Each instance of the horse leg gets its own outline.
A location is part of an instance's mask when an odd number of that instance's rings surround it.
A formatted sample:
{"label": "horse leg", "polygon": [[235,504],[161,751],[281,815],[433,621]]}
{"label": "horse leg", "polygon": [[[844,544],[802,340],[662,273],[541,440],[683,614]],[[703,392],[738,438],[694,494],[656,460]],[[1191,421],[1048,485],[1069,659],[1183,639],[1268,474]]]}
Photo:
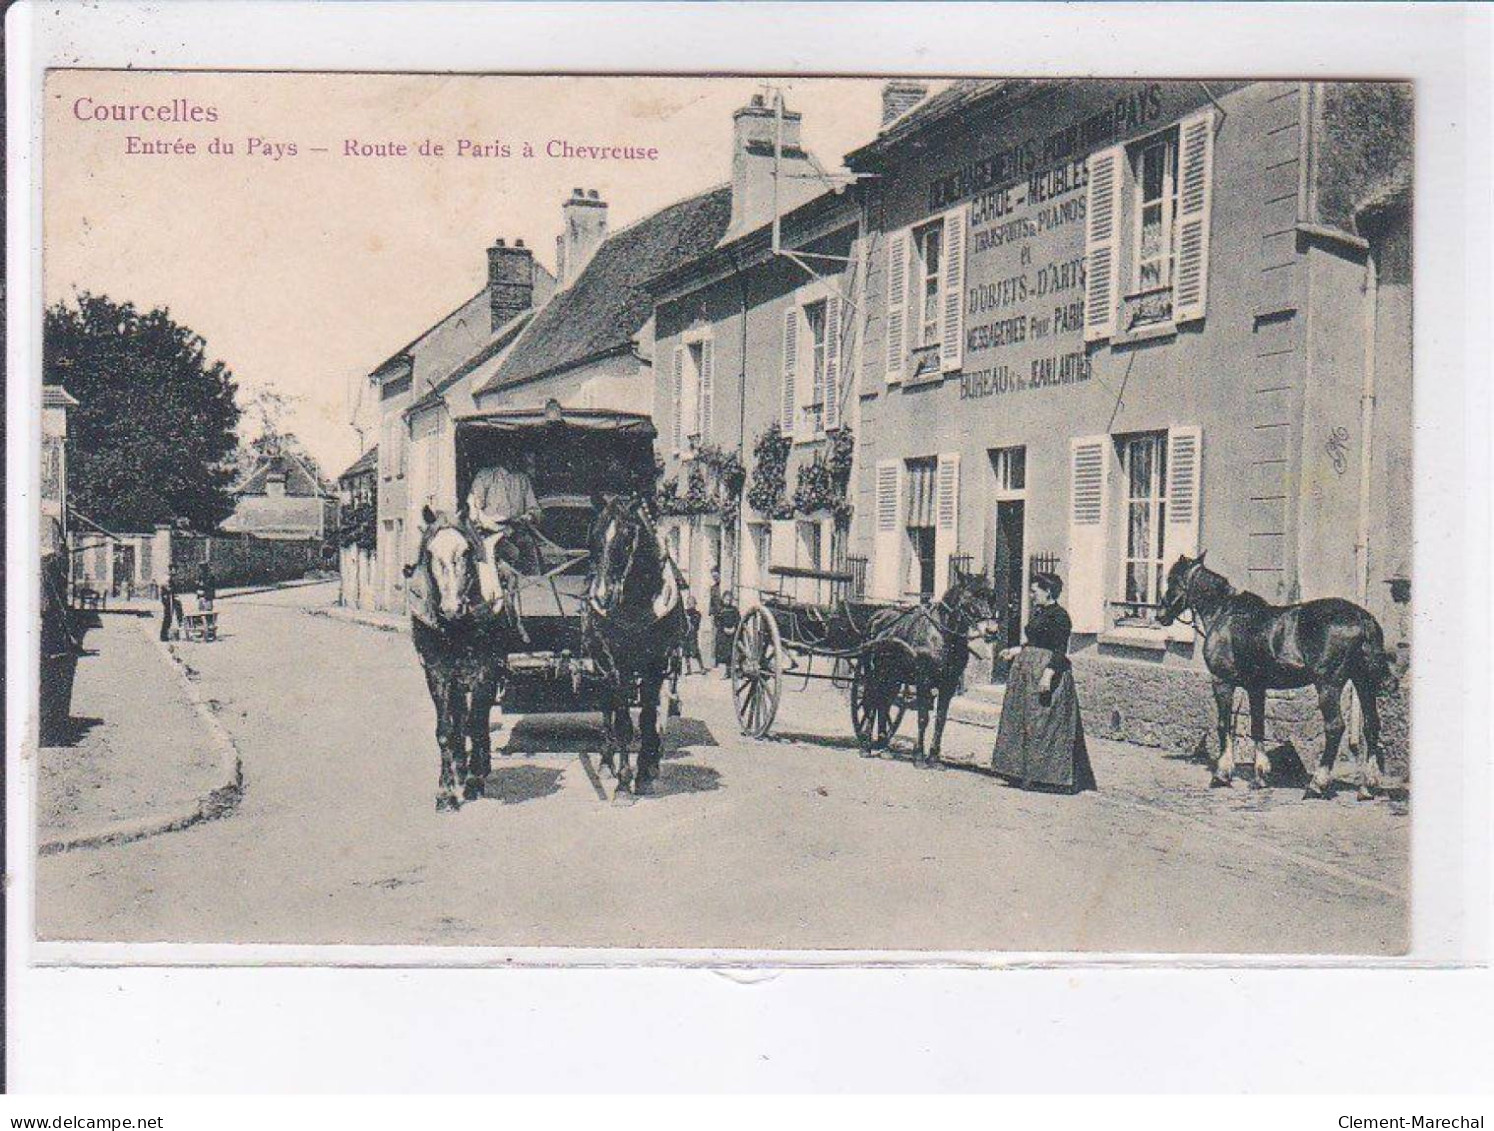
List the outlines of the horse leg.
{"label": "horse leg", "polygon": [[625,689],[618,689],[614,702],[614,733],[619,759],[619,765],[617,773],[619,792],[631,792],[634,780],[634,775],[631,758],[631,746],[634,734],[631,716],[631,707],[629,691]]}
{"label": "horse leg", "polygon": [[601,711],[601,745],[600,766],[616,774],[616,768],[614,757],[616,747],[615,734],[615,712],[610,689],[603,693]]}
{"label": "horse leg", "polygon": [[1250,688],[1248,692],[1252,745],[1254,758],[1252,788],[1257,789],[1264,788],[1271,768],[1265,745],[1265,717],[1266,693],[1264,688]]}
{"label": "horse leg", "polygon": [[928,724],[930,701],[930,687],[920,679],[917,686],[918,734],[915,758],[915,763],[926,760],[925,747],[925,736]]}
{"label": "horse leg", "polygon": [[642,794],[647,792],[652,782],[657,779],[662,745],[658,725],[659,701],[663,683],[663,670],[647,670],[640,682],[640,701],[639,726],[641,734],[637,776],[635,792]]}
{"label": "horse leg", "polygon": [[1355,693],[1359,702],[1362,724],[1363,758],[1360,784],[1357,795],[1359,800],[1373,800],[1380,788],[1384,769],[1384,756],[1380,741],[1380,722],[1373,679],[1357,676],[1354,680]]}
{"label": "horse leg", "polygon": [[1323,716],[1325,728],[1323,754],[1304,794],[1306,799],[1328,799],[1331,793],[1331,773],[1345,729],[1341,706],[1343,683],[1333,684],[1318,684],[1317,688],[1320,710]]}
{"label": "horse leg", "polygon": [[929,756],[930,765],[939,765],[942,760],[942,738],[946,724],[951,700],[954,690],[953,686],[939,686],[934,689],[937,696],[933,738]]}
{"label": "horse leg", "polygon": [[440,765],[436,806],[438,811],[455,811],[461,804],[456,788],[454,747],[460,746],[465,740],[456,721],[458,712],[454,703],[460,694],[455,676],[451,675],[438,686],[433,680],[432,693],[437,712],[437,739],[440,752]]}
{"label": "horse leg", "polygon": [[482,671],[472,691],[471,704],[467,719],[467,733],[471,748],[471,757],[463,790],[464,800],[476,800],[484,794],[487,778],[491,771],[491,711],[496,699],[499,676],[498,667],[494,665]]}
{"label": "horse leg", "polygon": [[1218,756],[1212,771],[1210,788],[1227,788],[1231,785],[1232,759],[1229,748],[1235,686],[1217,679],[1212,682],[1218,720]]}

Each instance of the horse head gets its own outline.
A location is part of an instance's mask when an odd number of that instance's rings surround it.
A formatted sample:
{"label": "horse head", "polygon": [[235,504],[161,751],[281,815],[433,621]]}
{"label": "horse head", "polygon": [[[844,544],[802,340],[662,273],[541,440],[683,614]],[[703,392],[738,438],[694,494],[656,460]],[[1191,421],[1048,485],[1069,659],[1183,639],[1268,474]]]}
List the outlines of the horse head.
{"label": "horse head", "polygon": [[968,573],[956,568],[954,580],[941,601],[954,619],[967,626],[980,626],[985,634],[990,635],[995,633],[995,623],[999,618],[997,598],[986,576],[981,572]]}
{"label": "horse head", "polygon": [[1202,594],[1227,586],[1222,576],[1207,569],[1204,565],[1206,551],[1202,551],[1195,559],[1182,554],[1169,569],[1161,610],[1157,619],[1164,626],[1173,624]]}
{"label": "horse head", "polygon": [[656,593],[662,570],[655,529],[640,497],[634,494],[614,496],[606,501],[593,525],[590,538],[592,569],[589,599],[594,610],[603,615],[611,614],[621,603],[650,603]]}
{"label": "horse head", "polygon": [[423,526],[420,547],[415,564],[405,567],[405,576],[418,582],[411,590],[424,586],[424,593],[412,592],[412,596],[422,600],[428,618],[438,623],[448,623],[463,620],[483,605],[477,573],[477,562],[480,549],[476,538],[468,526],[455,517],[434,511],[427,505],[422,512]]}

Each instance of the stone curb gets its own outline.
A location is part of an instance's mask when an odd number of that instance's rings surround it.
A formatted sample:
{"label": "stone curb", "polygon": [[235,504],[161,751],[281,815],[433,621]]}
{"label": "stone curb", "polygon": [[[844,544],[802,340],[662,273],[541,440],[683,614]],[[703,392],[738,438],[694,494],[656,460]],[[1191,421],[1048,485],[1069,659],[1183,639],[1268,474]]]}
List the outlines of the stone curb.
{"label": "stone curb", "polygon": [[308,608],[301,610],[309,615],[356,624],[391,633],[404,633],[408,631],[408,619],[403,619],[395,623],[356,611],[351,611],[342,606],[329,606],[316,608]]}
{"label": "stone curb", "polygon": [[226,816],[234,811],[242,797],[243,779],[241,758],[231,738],[203,699],[169,646],[159,640],[154,621],[142,619],[138,622],[141,629],[159,650],[180,684],[188,700],[218,751],[221,785],[194,801],[180,805],[165,813],[113,823],[88,831],[68,834],[38,843],[37,854],[43,856],[77,849],[124,843],[167,832],[177,831],[204,821]]}

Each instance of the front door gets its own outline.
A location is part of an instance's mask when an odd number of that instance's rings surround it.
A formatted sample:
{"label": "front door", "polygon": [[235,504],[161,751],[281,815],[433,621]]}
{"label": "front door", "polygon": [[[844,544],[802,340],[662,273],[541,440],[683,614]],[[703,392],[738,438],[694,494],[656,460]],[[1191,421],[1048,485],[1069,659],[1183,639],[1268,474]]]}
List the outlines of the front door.
{"label": "front door", "polygon": [[[1002,647],[1018,646],[1021,641],[1023,600],[1024,596],[1024,522],[1025,502],[1020,499],[997,502],[995,549],[992,575],[1001,623]],[[994,663],[993,680],[1004,681],[1009,666],[997,658]]]}
{"label": "front door", "polygon": [[130,596],[135,573],[135,547],[127,543],[116,542],[113,546],[113,596]]}

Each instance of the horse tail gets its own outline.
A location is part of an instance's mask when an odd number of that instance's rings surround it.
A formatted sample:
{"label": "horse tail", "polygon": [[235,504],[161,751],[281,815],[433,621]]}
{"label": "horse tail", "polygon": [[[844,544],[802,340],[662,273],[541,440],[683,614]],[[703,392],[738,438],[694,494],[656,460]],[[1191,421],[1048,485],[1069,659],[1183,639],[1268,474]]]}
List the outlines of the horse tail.
{"label": "horse tail", "polygon": [[1364,619],[1363,634],[1360,645],[1362,669],[1373,692],[1378,695],[1386,692],[1393,681],[1395,654],[1385,647],[1383,631],[1377,620],[1372,615],[1366,614]]}

